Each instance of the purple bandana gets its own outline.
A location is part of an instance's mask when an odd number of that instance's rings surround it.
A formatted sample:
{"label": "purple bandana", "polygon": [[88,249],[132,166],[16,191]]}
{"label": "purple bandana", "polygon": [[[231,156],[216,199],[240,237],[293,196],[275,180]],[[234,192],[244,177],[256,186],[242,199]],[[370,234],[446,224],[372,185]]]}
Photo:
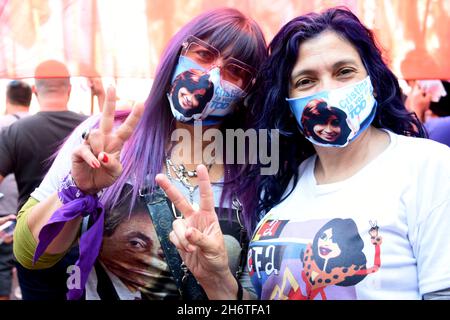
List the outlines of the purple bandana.
{"label": "purple bandana", "polygon": [[67,300],[76,300],[81,298],[90,272],[98,256],[101,247],[104,223],[104,208],[97,195],[93,195],[85,194],[77,188],[70,174],[63,180],[57,195],[63,204],[63,206],[56,210],[45,226],[41,230],[39,234],[39,242],[33,260],[34,264],[44,252],[48,246],[60,232],[63,228],[65,223],[81,216],[85,217],[90,216],[92,224],[88,230],[82,234],[79,240],[79,247],[80,255],[75,265],[79,267],[81,272],[80,288],[69,289],[67,296]]}

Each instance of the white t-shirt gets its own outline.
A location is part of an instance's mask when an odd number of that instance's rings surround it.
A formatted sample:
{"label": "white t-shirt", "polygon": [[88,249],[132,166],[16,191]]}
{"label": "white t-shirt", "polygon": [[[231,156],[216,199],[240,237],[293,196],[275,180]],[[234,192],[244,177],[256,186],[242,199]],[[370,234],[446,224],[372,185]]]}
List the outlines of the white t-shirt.
{"label": "white t-shirt", "polygon": [[352,177],[337,183],[317,185],[314,173],[316,155],[304,161],[299,168],[300,178],[295,188],[288,198],[271,210],[259,223],[251,243],[248,258],[248,268],[255,288],[262,299],[421,299],[423,294],[443,289],[450,288],[450,149],[445,145],[424,139],[405,137],[389,132],[391,142],[387,149]]}

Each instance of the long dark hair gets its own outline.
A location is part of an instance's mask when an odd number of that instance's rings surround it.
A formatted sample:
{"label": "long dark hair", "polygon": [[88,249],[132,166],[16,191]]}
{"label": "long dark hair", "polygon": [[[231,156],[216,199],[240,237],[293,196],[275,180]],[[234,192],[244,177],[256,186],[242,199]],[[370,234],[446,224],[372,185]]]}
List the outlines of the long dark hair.
{"label": "long dark hair", "polygon": [[[258,91],[253,95],[251,100],[255,114],[257,118],[257,128],[268,128],[280,130],[280,169],[276,175],[261,177],[259,191],[263,196],[257,208],[260,216],[265,213],[288,196],[295,186],[298,179],[298,166],[304,159],[316,153],[311,143],[299,132],[296,122],[292,115],[287,101],[290,79],[293,68],[296,63],[301,44],[308,40],[318,36],[324,31],[329,30],[336,32],[339,36],[348,41],[356,48],[371,79],[378,104],[375,118],[371,124],[375,127],[388,129],[398,134],[417,137],[425,137],[426,133],[416,115],[406,111],[402,98],[398,80],[383,60],[381,51],[377,44],[372,31],[366,28],[352,12],[345,8],[335,7],[320,13],[311,13],[295,18],[282,27],[269,45],[269,58],[262,66],[260,70],[260,77],[257,82]],[[283,196],[291,178],[295,179],[291,189]]]}

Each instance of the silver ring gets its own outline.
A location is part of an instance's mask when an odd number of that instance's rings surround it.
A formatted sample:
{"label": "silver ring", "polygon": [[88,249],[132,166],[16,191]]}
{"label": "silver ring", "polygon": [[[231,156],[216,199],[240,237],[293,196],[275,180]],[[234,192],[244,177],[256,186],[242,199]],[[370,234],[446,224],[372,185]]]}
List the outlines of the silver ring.
{"label": "silver ring", "polygon": [[84,130],[81,135],[81,138],[86,141],[88,140],[90,131],[90,128],[88,128]]}

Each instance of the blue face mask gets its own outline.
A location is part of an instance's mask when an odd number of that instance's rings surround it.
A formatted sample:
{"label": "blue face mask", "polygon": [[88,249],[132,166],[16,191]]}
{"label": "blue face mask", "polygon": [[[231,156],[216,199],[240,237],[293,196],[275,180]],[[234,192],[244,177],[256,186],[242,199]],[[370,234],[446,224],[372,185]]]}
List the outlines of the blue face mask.
{"label": "blue face mask", "polygon": [[207,70],[197,64],[192,60],[184,56],[180,56],[179,61],[174,73],[171,90],[167,95],[173,115],[178,121],[183,122],[191,123],[197,120],[203,120],[203,124],[210,125],[220,123],[225,116],[233,112],[234,103],[244,96],[244,91],[232,84],[225,81],[220,81],[220,70],[218,67]]}
{"label": "blue face mask", "polygon": [[289,103],[291,110],[295,117],[303,134],[308,140],[317,145],[327,147],[345,147],[350,142],[358,137],[360,133],[367,129],[375,117],[377,103],[373,95],[373,88],[369,76],[357,83],[337,89],[324,91],[318,93],[307,97],[299,98],[286,99]]}

